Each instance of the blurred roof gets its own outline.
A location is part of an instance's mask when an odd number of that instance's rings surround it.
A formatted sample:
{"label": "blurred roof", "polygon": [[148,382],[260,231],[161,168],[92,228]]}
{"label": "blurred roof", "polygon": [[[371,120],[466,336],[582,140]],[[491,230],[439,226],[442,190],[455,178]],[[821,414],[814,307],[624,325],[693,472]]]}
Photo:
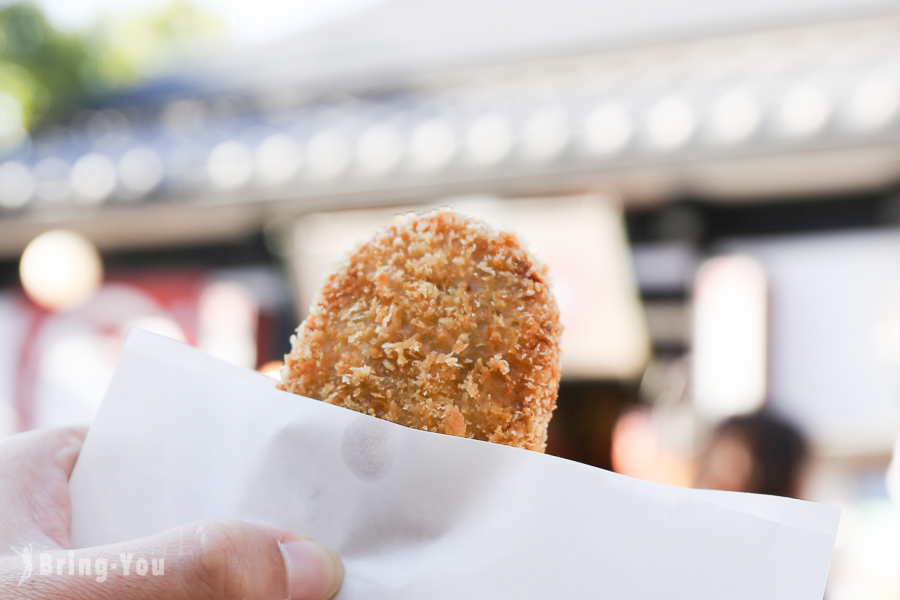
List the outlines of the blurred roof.
{"label": "blurred roof", "polygon": [[758,0],[754,3],[642,0],[629,2],[473,0],[395,0],[286,41],[217,58],[123,96],[111,98],[43,131],[0,165],[0,256],[15,254],[36,234],[53,225],[77,228],[108,247],[174,243],[253,232],[272,220],[314,210],[419,202],[423,199],[482,193],[511,196],[605,191],[621,197],[627,207],[661,203],[685,194],[726,202],[888,187],[900,174],[900,0]]}
{"label": "blurred roof", "polygon": [[311,87],[317,91],[358,90],[373,86],[400,85],[459,68],[550,58],[703,37],[891,13],[900,10],[900,0],[755,0],[751,2],[723,2],[719,0],[640,0],[618,1],[578,0],[392,0],[284,41],[253,49],[241,49],[185,70],[185,76],[195,85],[208,90],[277,88],[285,85]]}

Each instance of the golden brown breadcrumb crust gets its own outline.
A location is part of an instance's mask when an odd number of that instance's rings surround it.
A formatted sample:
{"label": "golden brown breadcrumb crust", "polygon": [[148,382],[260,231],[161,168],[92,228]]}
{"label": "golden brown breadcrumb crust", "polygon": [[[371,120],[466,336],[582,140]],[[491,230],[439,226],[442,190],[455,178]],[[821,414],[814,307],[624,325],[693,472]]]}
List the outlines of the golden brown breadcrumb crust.
{"label": "golden brown breadcrumb crust", "polygon": [[292,338],[292,352],[287,356],[279,388],[415,428],[543,451],[546,445],[547,425],[555,405],[560,375],[559,342],[562,330],[557,304],[549,286],[546,267],[536,261],[512,234],[497,232],[482,222],[445,208],[425,215],[399,217],[352,253],[327,280],[309,315]]}

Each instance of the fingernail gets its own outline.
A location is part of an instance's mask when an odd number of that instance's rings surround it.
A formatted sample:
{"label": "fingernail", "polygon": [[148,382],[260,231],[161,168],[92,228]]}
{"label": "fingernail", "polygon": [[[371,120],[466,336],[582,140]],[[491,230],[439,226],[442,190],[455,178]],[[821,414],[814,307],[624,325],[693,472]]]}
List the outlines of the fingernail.
{"label": "fingernail", "polygon": [[83,441],[79,438],[72,436],[71,439],[67,440],[67,444],[61,447],[60,448],[57,453],[57,460],[63,467],[65,469],[70,471],[75,461],[79,455],[83,446]]}
{"label": "fingernail", "polygon": [[339,558],[335,553],[323,546],[311,540],[286,541],[280,544],[286,563],[289,580],[290,600],[326,600],[332,598],[340,588],[343,578],[343,567]]}

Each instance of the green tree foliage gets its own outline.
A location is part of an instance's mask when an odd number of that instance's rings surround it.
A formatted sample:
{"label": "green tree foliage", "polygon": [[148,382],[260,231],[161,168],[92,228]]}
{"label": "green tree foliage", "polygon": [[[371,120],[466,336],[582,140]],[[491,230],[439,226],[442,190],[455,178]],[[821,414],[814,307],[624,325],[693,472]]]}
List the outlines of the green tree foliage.
{"label": "green tree foliage", "polygon": [[174,62],[181,61],[223,39],[224,29],[219,19],[185,0],[171,0],[168,4],[154,10],[142,13],[124,13],[108,17],[84,34],[83,43],[95,60],[94,64],[96,79],[93,83],[99,88],[115,88],[132,85],[149,76],[162,72]]}
{"label": "green tree foliage", "polygon": [[51,27],[38,9],[30,4],[14,3],[0,6],[0,143],[5,140],[8,145],[16,127],[28,128],[55,109],[82,96],[86,88],[85,74],[91,69],[91,57],[85,50],[77,36],[60,33]]}
{"label": "green tree foliage", "polygon": [[167,4],[139,13],[119,13],[104,19],[87,30],[76,34],[67,34],[56,30],[46,20],[38,7],[25,0],[0,5],[0,149],[15,146],[35,126],[67,105],[77,102],[87,96],[136,84],[151,75],[159,73],[168,65],[222,38],[223,28],[220,21],[185,0],[172,0]]}

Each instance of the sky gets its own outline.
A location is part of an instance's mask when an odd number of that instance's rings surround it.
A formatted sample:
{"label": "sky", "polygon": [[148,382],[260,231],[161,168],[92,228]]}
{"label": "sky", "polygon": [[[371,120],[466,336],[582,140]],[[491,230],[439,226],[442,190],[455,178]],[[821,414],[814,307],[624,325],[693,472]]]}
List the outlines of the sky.
{"label": "sky", "polygon": [[[231,39],[237,45],[248,46],[265,44],[317,26],[385,1],[380,0],[191,0],[196,4],[218,15],[224,23]],[[106,14],[112,14],[135,11],[139,12],[165,3],[169,0],[47,0],[37,0],[50,22],[60,30],[71,32],[85,28]]]}

